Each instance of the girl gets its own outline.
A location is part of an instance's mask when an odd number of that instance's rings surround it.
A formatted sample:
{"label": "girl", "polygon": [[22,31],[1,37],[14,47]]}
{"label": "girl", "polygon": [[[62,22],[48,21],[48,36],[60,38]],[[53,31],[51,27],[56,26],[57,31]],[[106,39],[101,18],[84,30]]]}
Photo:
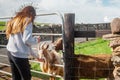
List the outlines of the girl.
{"label": "girl", "polygon": [[26,6],[26,7],[21,10],[21,11],[17,13],[15,17],[13,18],[7,23],[6,36],[8,40],[7,48],[8,52],[9,61],[11,66],[12,74],[12,79],[15,80],[31,80],[30,65],[29,66],[28,56],[31,55],[38,59],[40,61],[42,61],[42,59],[39,59],[37,54],[33,53],[32,48],[31,50],[31,45],[34,45],[40,42],[40,38],[38,38],[32,37],[32,33],[34,18],[35,20],[36,13],[35,9],[31,6]]}

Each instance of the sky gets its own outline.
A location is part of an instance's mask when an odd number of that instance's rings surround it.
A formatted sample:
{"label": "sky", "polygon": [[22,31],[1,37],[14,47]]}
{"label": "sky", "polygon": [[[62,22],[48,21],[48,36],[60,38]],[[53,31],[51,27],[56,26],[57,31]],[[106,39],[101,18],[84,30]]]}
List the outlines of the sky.
{"label": "sky", "polygon": [[[36,7],[37,14],[46,12],[46,13],[50,12],[48,13],[55,12],[59,12],[64,16],[65,13],[74,13],[75,15],[75,22],[78,23],[103,23],[110,22],[113,18],[118,17],[120,16],[120,0],[0,0],[0,17],[13,16],[15,15],[15,12],[19,11],[22,7],[26,5],[30,5],[32,3],[33,6]],[[59,17],[57,16],[49,16],[47,17],[36,17],[36,21],[45,22],[57,22],[59,23],[61,21]]]}

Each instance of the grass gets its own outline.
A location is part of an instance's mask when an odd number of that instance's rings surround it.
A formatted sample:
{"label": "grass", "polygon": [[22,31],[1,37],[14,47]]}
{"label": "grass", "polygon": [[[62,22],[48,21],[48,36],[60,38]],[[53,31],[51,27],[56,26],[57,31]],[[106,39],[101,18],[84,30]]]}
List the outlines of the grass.
{"label": "grass", "polygon": [[4,21],[0,21],[0,25],[5,25],[7,23]]}
{"label": "grass", "polygon": [[[41,74],[35,73],[36,72],[32,72],[32,76],[42,79],[48,80],[49,76]],[[33,63],[31,63],[32,65],[31,66],[32,70],[39,71],[41,72],[40,68],[40,64],[38,63],[31,62]]]}
{"label": "grass", "polygon": [[0,21],[0,31],[3,30],[5,30],[5,26],[6,22],[2,21]]}
{"label": "grass", "polygon": [[5,26],[0,26],[0,31],[5,30]]}
{"label": "grass", "polygon": [[101,39],[102,38],[97,38],[96,40],[88,41],[84,43],[76,44],[75,45],[75,54],[81,54],[79,53],[91,55],[92,54],[111,54],[111,50],[109,46],[108,47],[109,41]]}

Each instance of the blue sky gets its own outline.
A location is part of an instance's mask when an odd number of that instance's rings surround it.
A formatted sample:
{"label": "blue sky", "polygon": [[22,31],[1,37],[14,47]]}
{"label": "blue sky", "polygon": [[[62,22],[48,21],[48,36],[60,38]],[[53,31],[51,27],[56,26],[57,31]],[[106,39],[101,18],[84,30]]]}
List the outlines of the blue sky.
{"label": "blue sky", "polygon": [[110,6],[111,5],[109,1],[110,0],[104,0],[103,3],[104,6]]}
{"label": "blue sky", "polygon": [[[27,4],[34,3],[33,6],[37,7],[37,13],[41,13],[45,11],[50,12],[54,12],[58,11],[62,13],[64,16],[64,13],[75,13],[75,22],[78,23],[97,23],[110,22],[113,18],[118,17],[120,16],[120,9],[119,11],[120,5],[120,0],[59,0],[61,1],[57,0],[0,0],[0,12],[3,12],[1,13],[0,13],[0,17],[9,16],[14,16],[16,11],[20,11],[19,10],[21,7],[22,6]],[[44,17],[46,18],[42,17],[36,18],[37,21],[44,22],[48,21],[48,22],[52,21],[50,22],[60,22],[59,18],[55,16],[51,16],[53,17]]]}

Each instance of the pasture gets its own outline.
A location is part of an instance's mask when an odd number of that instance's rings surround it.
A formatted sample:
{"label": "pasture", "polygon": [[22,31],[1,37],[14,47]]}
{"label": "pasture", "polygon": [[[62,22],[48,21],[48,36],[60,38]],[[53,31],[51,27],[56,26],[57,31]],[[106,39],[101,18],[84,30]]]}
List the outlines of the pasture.
{"label": "pasture", "polygon": [[92,55],[97,54],[111,54],[111,50],[108,45],[109,43],[109,41],[105,40],[104,40],[101,38],[95,38],[97,39],[90,41],[92,40],[81,43],[76,43],[75,46],[75,54],[81,54],[79,53],[83,54],[82,53],[87,55],[91,55],[92,53]]}

